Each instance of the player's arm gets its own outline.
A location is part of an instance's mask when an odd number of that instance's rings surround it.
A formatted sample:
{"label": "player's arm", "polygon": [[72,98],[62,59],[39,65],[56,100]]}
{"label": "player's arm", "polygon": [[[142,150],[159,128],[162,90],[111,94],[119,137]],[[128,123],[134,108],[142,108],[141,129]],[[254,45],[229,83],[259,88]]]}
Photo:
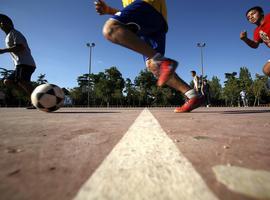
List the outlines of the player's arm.
{"label": "player's arm", "polygon": [[114,8],[111,7],[106,4],[105,1],[101,0],[98,0],[94,2],[96,11],[98,14],[103,15],[108,14],[113,15],[119,11],[118,9]]}
{"label": "player's arm", "polygon": [[16,53],[24,50],[26,48],[24,46],[20,44],[16,44],[16,45],[6,48],[2,49],[0,49],[0,54],[9,53]]}
{"label": "player's arm", "polygon": [[246,43],[246,44],[252,48],[258,48],[259,44],[259,42],[252,40],[247,37],[247,33],[248,32],[244,31],[240,33],[240,39]]}
{"label": "player's arm", "polygon": [[195,77],[194,86],[196,91],[200,91],[198,89],[199,81],[197,77],[198,76]]}

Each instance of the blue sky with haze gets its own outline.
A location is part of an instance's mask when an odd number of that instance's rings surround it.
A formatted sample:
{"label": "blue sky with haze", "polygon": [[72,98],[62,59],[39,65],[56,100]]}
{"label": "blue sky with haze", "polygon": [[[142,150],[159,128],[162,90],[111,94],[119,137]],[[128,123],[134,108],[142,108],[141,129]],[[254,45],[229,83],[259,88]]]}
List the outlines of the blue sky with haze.
{"label": "blue sky with haze", "polygon": [[[85,44],[92,41],[97,45],[93,48],[92,61],[92,72],[97,73],[115,65],[121,72],[124,78],[134,79],[145,66],[141,55],[109,42],[102,35],[102,26],[109,16],[100,16],[96,14],[93,3],[95,1],[75,0],[66,1],[60,0],[48,0],[44,1],[34,0],[0,0],[0,13],[4,13],[13,19],[16,29],[22,32],[26,37],[37,65],[37,69],[31,78],[36,81],[38,74],[45,74],[48,81],[63,87],[74,88],[77,84],[77,76],[88,73],[89,59],[89,49]],[[167,0],[169,31],[167,35],[166,56],[178,60],[180,64],[176,72],[187,82],[191,81],[190,71],[195,70],[200,74],[201,68],[200,49],[195,45],[199,42],[205,42],[207,46],[203,49],[204,57],[204,70],[207,77],[217,76],[223,82],[225,72],[239,72],[240,67],[248,67],[253,77],[257,73],[262,74],[262,66],[270,58],[269,49],[263,44],[256,50],[250,48],[239,39],[240,30],[248,30],[248,37],[253,37],[253,31],[255,27],[246,20],[245,13],[250,7],[258,5],[264,8],[265,13],[270,13],[270,5],[269,0],[236,0],[232,1],[218,0]],[[0,67],[12,69],[13,65],[10,55],[0,55]],[[121,8],[121,0],[108,0],[107,3],[114,7]],[[4,42],[5,34],[0,31],[0,49],[5,46]]]}

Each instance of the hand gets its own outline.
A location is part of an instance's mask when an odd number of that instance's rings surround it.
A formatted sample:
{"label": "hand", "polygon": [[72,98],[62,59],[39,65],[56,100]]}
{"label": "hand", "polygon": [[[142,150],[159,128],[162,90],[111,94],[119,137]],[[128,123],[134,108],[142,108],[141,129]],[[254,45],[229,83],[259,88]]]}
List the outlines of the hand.
{"label": "hand", "polygon": [[96,11],[99,15],[109,14],[110,7],[108,6],[107,5],[103,0],[98,0],[94,2]]}
{"label": "hand", "polygon": [[240,39],[243,40],[247,38],[247,31],[242,31],[240,34]]}

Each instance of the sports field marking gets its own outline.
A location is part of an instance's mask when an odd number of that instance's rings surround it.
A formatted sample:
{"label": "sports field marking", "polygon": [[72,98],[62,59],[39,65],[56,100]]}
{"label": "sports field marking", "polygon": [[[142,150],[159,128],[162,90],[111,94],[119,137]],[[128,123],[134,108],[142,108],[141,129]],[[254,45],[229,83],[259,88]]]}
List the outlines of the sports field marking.
{"label": "sports field marking", "polygon": [[218,198],[212,193],[203,180],[193,167],[191,163],[185,158],[172,141],[166,134],[149,110],[144,109],[127,132],[90,178],[84,184],[77,194],[74,200],[90,200],[94,199],[103,200],[151,200],[149,199],[162,200],[166,199],[173,200],[217,200]]}
{"label": "sports field marking", "polygon": [[234,166],[227,166],[219,165],[212,168],[217,178],[217,180],[227,186],[230,190],[258,199],[270,199],[270,172],[261,170],[253,170],[245,168]]}

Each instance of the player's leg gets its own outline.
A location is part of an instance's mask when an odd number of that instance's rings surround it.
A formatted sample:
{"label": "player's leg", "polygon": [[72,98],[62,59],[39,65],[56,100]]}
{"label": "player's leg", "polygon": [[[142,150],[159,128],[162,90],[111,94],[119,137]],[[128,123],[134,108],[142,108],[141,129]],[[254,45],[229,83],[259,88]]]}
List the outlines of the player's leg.
{"label": "player's leg", "polygon": [[246,107],[245,97],[242,97],[243,107]]}
{"label": "player's leg", "polygon": [[[199,101],[196,97],[199,95],[192,89],[181,79],[177,76],[174,72],[178,64],[176,61],[163,56],[165,52],[165,41],[167,29],[167,24],[162,15],[148,4],[142,1],[137,1],[132,4],[118,13],[105,23],[103,30],[104,37],[112,42],[128,48],[144,55],[146,61],[148,59],[147,65],[150,70],[155,74],[158,79],[157,85],[160,86],[164,85],[165,83],[185,94],[189,100],[181,108],[181,112],[188,112],[198,107],[199,105]],[[154,69],[150,66],[154,66]]]}
{"label": "player's leg", "polygon": [[35,71],[35,67],[24,65],[20,65],[22,66],[19,66],[21,70],[20,69],[20,74],[18,74],[17,79],[17,84],[20,88],[23,91],[28,95],[29,101],[29,105],[31,105],[25,108],[29,109],[36,109],[32,104],[30,99],[31,97],[32,91],[33,93],[34,88],[31,82],[31,77],[34,71]]}
{"label": "player's leg", "polygon": [[[103,29],[103,33],[105,37],[110,41],[135,51],[141,54],[146,58],[155,58],[156,63],[160,68],[160,74],[159,79],[157,83],[160,86],[164,85],[177,66],[177,62],[171,59],[165,58],[158,53],[153,44],[146,42],[144,36],[156,34],[163,34],[165,38],[167,30],[167,24],[162,15],[158,12],[150,5],[142,1],[135,1],[129,6],[125,8],[118,13],[106,22]],[[163,45],[165,47],[165,39]]]}
{"label": "player's leg", "polygon": [[270,60],[268,60],[268,62],[264,65],[263,70],[264,74],[269,77],[270,77]]}
{"label": "player's leg", "polygon": [[8,79],[4,79],[3,81],[4,85],[8,87],[12,87],[16,85],[13,80]]}
{"label": "player's leg", "polygon": [[[171,75],[166,83],[166,85],[167,85],[175,89],[180,92],[186,96],[187,100],[184,105],[180,106],[182,107],[177,107],[174,111],[174,112],[179,113],[185,112],[189,112],[201,106],[204,102],[204,96],[200,95],[183,80],[175,73],[172,74],[174,75]],[[150,60],[147,60],[146,63],[147,66],[150,71],[157,77],[159,77],[160,73],[160,68],[156,65]]]}
{"label": "player's leg", "polygon": [[138,35],[131,31],[129,27],[125,25],[120,22],[113,19],[109,19],[105,24],[103,28],[103,34],[105,38],[112,42],[130,49],[148,57],[152,57],[157,53],[150,46],[141,39]]}
{"label": "player's leg", "polygon": [[187,100],[182,106],[178,107],[175,108],[174,112],[176,113],[189,112],[203,105],[205,98],[203,95],[199,95],[198,93],[179,77],[175,74],[176,75],[172,76],[166,84],[176,89],[177,89],[183,93],[187,99]]}
{"label": "player's leg", "polygon": [[13,87],[11,88],[19,89],[19,88],[16,82],[16,77],[18,73],[17,72],[17,67],[9,76],[4,78],[3,81],[4,85],[8,87]]}
{"label": "player's leg", "polygon": [[19,80],[18,85],[25,93],[26,91],[26,94],[30,97],[34,89],[33,84],[32,86],[31,82],[27,81],[22,81],[24,80],[20,81]]}
{"label": "player's leg", "polygon": [[[139,36],[147,34],[154,32],[166,23],[161,14],[157,12],[154,8],[147,3],[142,1],[136,1],[134,2],[117,13],[108,20],[106,22],[103,28],[103,34],[105,38],[112,42],[130,49],[135,51],[147,57],[152,58],[156,53],[156,51],[144,41]],[[157,24],[158,22],[158,28]]]}
{"label": "player's leg", "polygon": [[31,94],[34,89],[34,88],[31,82],[31,77],[34,71],[35,71],[35,67],[24,65],[20,65],[16,67],[18,68],[17,73],[17,78],[16,76],[18,86],[27,94],[30,99]]}
{"label": "player's leg", "polygon": [[[16,66],[15,70],[6,78],[4,79],[3,83],[8,87],[12,87],[12,88],[17,90],[24,91],[27,95],[30,101],[30,97],[32,92],[34,88],[31,83],[30,78],[31,80],[31,76],[35,69],[34,67],[28,66],[27,65],[26,71],[23,66]],[[26,108],[28,109],[33,109],[36,107],[31,106],[29,107]]]}
{"label": "player's leg", "polygon": [[[165,66],[162,74],[162,65],[157,64],[160,62],[158,58],[156,60],[155,56],[154,58],[146,60],[146,64],[148,68],[158,79],[158,86],[160,82],[160,81],[173,88],[185,95],[187,99],[188,99],[184,105],[175,109],[175,112],[189,112],[194,109],[200,106],[203,102],[203,97],[198,95],[196,91],[192,88],[174,72],[175,68],[174,65],[176,61],[170,60],[172,59],[167,59],[166,63],[170,63],[169,65]],[[159,33],[160,34],[148,36],[150,37],[148,38],[144,37],[144,40],[151,45],[152,45],[155,50],[161,54],[164,54],[165,50],[165,34]],[[164,75],[164,70],[166,73],[166,67],[170,69],[174,69],[172,75],[168,74],[167,75],[167,82],[162,75]]]}

